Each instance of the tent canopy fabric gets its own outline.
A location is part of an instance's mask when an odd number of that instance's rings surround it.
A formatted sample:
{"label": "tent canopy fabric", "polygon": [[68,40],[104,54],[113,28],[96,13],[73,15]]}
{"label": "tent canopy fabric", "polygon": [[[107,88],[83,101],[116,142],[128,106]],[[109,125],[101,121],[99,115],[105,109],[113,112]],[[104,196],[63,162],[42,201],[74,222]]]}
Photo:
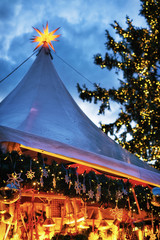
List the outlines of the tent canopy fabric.
{"label": "tent canopy fabric", "polygon": [[117,172],[120,176],[124,176],[132,178],[136,178],[140,180],[145,181],[153,185],[160,186],[160,173],[124,149],[105,134],[85,115],[75,102],[65,87],[58,75],[51,60],[49,53],[43,46],[36,59],[27,73],[18,85],[0,104],[0,142],[16,142],[24,146],[29,148],[42,150],[49,154],[57,154],[65,159],[69,158],[73,161],[80,161],[93,167],[94,166],[98,169],[102,169],[105,171]]}

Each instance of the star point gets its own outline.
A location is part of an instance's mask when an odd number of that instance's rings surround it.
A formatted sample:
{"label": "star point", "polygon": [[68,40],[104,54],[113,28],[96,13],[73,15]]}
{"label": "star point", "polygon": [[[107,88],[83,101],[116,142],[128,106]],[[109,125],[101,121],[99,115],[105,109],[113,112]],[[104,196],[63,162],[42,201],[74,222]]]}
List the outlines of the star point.
{"label": "star point", "polygon": [[54,34],[59,28],[56,29],[50,32],[49,31],[48,27],[48,23],[47,21],[46,28],[44,26],[43,29],[44,33],[41,32],[38,28],[34,28],[33,26],[33,29],[41,36],[35,36],[31,39],[33,43],[34,42],[39,42],[35,49],[33,50],[35,50],[41,46],[49,48],[49,45],[53,50],[55,53],[55,50],[51,42],[54,41],[58,41],[57,38],[60,37],[61,34],[57,35],[54,35]]}

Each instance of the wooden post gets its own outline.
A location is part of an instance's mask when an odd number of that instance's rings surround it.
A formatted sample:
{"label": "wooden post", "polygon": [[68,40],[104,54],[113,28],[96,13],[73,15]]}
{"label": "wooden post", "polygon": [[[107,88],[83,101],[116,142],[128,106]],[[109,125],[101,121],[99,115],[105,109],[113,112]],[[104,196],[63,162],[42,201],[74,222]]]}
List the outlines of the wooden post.
{"label": "wooden post", "polygon": [[132,192],[137,206],[140,217],[141,215],[141,211],[139,205],[138,200],[136,196],[134,188],[132,186]]}

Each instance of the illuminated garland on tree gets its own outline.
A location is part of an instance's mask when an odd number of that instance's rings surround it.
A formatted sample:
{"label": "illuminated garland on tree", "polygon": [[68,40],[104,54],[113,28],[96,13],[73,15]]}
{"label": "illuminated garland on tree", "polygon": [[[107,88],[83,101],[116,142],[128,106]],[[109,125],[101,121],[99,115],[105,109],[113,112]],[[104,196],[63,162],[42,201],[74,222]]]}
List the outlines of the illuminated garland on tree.
{"label": "illuminated garland on tree", "polygon": [[[44,164],[46,159],[42,158],[41,154],[37,153],[37,159],[33,159],[29,156],[21,155],[14,151],[12,153],[8,153],[4,154],[0,151],[0,186],[3,187],[8,185],[8,176],[12,176],[12,173],[18,177],[15,182],[18,184],[13,187],[20,187],[21,190],[26,189],[33,189],[40,192],[51,192],[65,195],[71,197],[77,197],[82,198],[85,202],[95,203],[105,208],[109,207],[113,208],[117,207],[132,211],[136,213],[138,211],[133,192],[131,183],[127,180],[109,178],[109,177],[103,174],[97,174],[93,171],[86,173],[77,175],[77,168],[70,167],[64,164],[59,164],[53,160],[51,165]],[[138,201],[140,209],[150,213],[152,209],[155,215],[160,215],[160,210],[158,207],[154,207],[151,203],[152,198],[152,194],[150,188],[138,185],[134,187],[134,188]],[[69,183],[66,179],[66,172],[69,171]],[[79,191],[76,191],[77,181],[79,185]],[[47,174],[45,176],[41,176],[44,171],[44,169]],[[32,177],[27,173],[32,170]],[[130,199],[130,209],[129,210],[128,198]],[[83,186],[85,183],[85,191],[83,191]],[[92,191],[92,197],[91,195],[90,191]],[[41,183],[41,178],[43,183]]]}
{"label": "illuminated garland on tree", "polygon": [[[148,28],[138,28],[133,25],[129,17],[126,18],[127,28],[123,29],[116,21],[111,25],[120,39],[120,41],[116,41],[110,34],[108,30],[106,30],[106,39],[107,37],[106,47],[108,51],[103,59],[100,53],[95,56],[95,63],[103,68],[112,69],[116,68],[116,73],[123,72],[123,80],[120,80],[120,87],[117,89],[105,89],[95,84],[95,90],[90,90],[84,85],[82,89],[78,84],[78,90],[82,99],[90,102],[94,101],[94,103],[101,102],[99,114],[103,114],[106,109],[110,110],[110,100],[115,101],[121,105],[121,111],[116,122],[109,124],[102,124],[101,127],[106,134],[109,133],[114,136],[117,142],[129,151],[146,161],[155,160],[160,161],[160,131],[159,127],[160,123],[160,85],[158,72],[160,60],[159,58],[160,48],[160,33],[159,28],[160,2],[157,0],[141,0],[141,9],[140,13],[147,20]],[[129,141],[127,136],[130,136]]]}

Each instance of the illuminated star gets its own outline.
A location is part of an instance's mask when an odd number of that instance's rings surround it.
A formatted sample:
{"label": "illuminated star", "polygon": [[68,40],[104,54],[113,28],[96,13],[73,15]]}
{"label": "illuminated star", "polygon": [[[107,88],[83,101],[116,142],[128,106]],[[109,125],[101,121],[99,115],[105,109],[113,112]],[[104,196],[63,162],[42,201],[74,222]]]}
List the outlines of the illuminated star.
{"label": "illuminated star", "polygon": [[48,229],[50,228],[47,228],[44,230],[45,234],[46,235],[48,235],[52,232]]}
{"label": "illuminated star", "polygon": [[35,177],[35,172],[31,171],[33,170],[31,168],[29,172],[28,170],[26,174],[27,178],[32,179]]}
{"label": "illuminated star", "polygon": [[114,219],[116,219],[120,221],[122,221],[123,213],[123,209],[120,209],[116,206],[115,208],[110,210],[112,213],[112,217],[113,215]]}
{"label": "illuminated star", "polygon": [[33,235],[35,236],[35,240],[39,240],[39,237],[42,236],[37,233],[39,232],[37,232]]}
{"label": "illuminated star", "polygon": [[156,234],[151,234],[150,239],[151,240],[156,240]]}
{"label": "illuminated star", "polygon": [[44,46],[48,48],[49,48],[49,45],[53,50],[54,52],[55,50],[51,42],[52,41],[57,41],[56,37],[57,38],[60,37],[60,33],[59,35],[54,35],[54,34],[59,28],[56,29],[51,32],[48,31],[48,22],[46,25],[46,28],[43,27],[44,33],[43,33],[38,29],[33,27],[37,32],[40,36],[35,36],[31,39],[33,43],[34,42],[39,42],[35,49],[35,50],[41,46],[43,45]]}
{"label": "illuminated star", "polygon": [[15,185],[16,187],[20,188],[20,182],[21,182],[24,180],[19,177],[21,177],[21,173],[17,173],[15,172],[11,174],[7,174],[9,179],[6,181],[11,184],[11,187]]}

